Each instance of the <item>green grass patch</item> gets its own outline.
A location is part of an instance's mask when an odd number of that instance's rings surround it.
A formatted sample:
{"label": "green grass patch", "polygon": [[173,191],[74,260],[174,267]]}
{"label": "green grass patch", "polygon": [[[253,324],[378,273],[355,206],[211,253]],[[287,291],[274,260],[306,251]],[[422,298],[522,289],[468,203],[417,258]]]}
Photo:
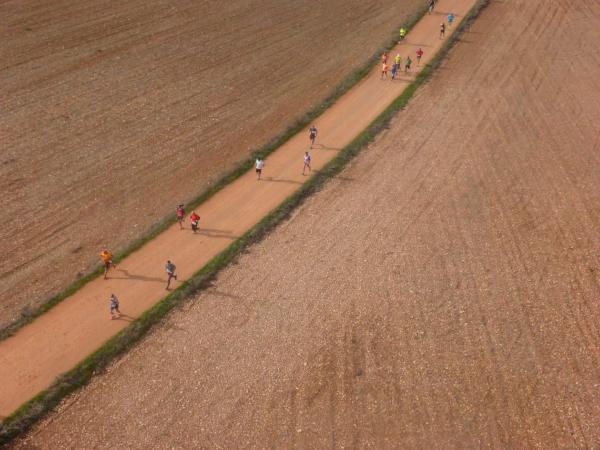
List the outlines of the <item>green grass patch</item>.
{"label": "green grass patch", "polygon": [[[476,18],[482,8],[488,4],[489,0],[479,0],[461,22],[456,31],[431,61],[418,75],[414,81],[362,132],[320,171],[312,177],[296,192],[289,197],[251,229],[234,242],[178,288],[145,312],[137,319],[71,370],[57,378],[51,386],[23,405],[0,425],[0,445],[6,445],[13,439],[27,431],[32,425],[59,404],[62,399],[88,382],[96,374],[101,372],[117,357],[125,352],[138,342],[154,325],[158,323],[175,307],[183,304],[195,294],[209,286],[219,272],[227,266],[252,245],[260,241],[273,229],[289,217],[293,210],[303,203],[309,196],[318,190],[329,180],[336,175],[388,125],[397,112],[406,106],[418,87],[426,81],[454,44],[469,23]],[[204,200],[214,193],[206,193],[199,197]],[[300,129],[304,127],[304,123],[296,126]],[[285,142],[291,135],[284,139],[280,143]]]}

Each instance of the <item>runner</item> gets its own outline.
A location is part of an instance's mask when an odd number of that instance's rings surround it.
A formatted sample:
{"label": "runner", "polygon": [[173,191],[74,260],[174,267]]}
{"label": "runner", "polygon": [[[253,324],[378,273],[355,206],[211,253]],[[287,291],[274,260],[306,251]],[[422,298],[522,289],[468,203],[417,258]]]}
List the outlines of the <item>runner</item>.
{"label": "runner", "polygon": [[423,55],[423,51],[420,47],[416,52],[417,65],[419,66],[420,64],[421,59]]}
{"label": "runner", "polygon": [[311,128],[309,130],[309,136],[311,143],[311,148],[313,147],[318,133],[318,131],[314,124],[313,124]]}
{"label": "runner", "polygon": [[432,14],[435,4],[435,0],[429,0],[428,13],[431,14]]}
{"label": "runner", "polygon": [[399,32],[400,38],[399,44],[404,39],[407,33],[407,30],[403,27],[402,27]]}
{"label": "runner", "polygon": [[395,64],[397,64],[400,68],[401,62],[401,55],[398,53],[395,57]]}
{"label": "runner", "polygon": [[[114,294],[111,294],[110,299],[109,297],[110,308],[110,312],[111,320],[117,318],[119,318],[121,314],[119,310],[119,302],[117,298]],[[115,317],[115,313],[117,314]]]}
{"label": "runner", "polygon": [[307,167],[310,174],[311,169],[311,157],[308,151],[306,151],[304,157],[304,163],[302,175],[305,175],[305,170]]}
{"label": "runner", "polygon": [[392,66],[391,74],[391,78],[392,82],[396,78],[400,64],[398,63],[394,63]]}
{"label": "runner", "polygon": [[200,218],[200,217],[195,211],[190,215],[191,226],[193,233],[196,233],[197,229],[198,231],[198,226]]}
{"label": "runner", "polygon": [[176,267],[170,260],[166,262],[165,268],[168,278],[167,283],[166,290],[169,290],[170,288],[171,279],[173,279],[177,280],[177,276],[175,273]]}
{"label": "runner", "polygon": [[381,79],[387,79],[387,75],[389,67],[385,62],[384,64],[383,62],[382,67]]}
{"label": "runner", "polygon": [[448,26],[451,27],[454,19],[454,15],[451,11],[447,16]]}
{"label": "runner", "polygon": [[180,230],[184,228],[183,223],[185,215],[185,211],[184,206],[185,205],[181,204],[177,206],[176,211],[176,216],[180,226]]}
{"label": "runner", "polygon": [[260,180],[261,178],[262,170],[264,166],[264,159],[263,161],[260,157],[256,159],[255,166],[256,168],[257,180]]}
{"label": "runner", "polygon": [[385,52],[385,50],[381,56],[381,60],[382,64],[386,64],[388,59],[388,52]]}
{"label": "runner", "polygon": [[440,39],[444,38],[445,34],[445,24],[442,22],[440,26]]}
{"label": "runner", "polygon": [[103,262],[104,268],[104,278],[106,281],[108,272],[111,266],[114,268],[118,267],[112,262],[113,255],[108,249],[104,248],[103,248],[100,254],[100,256]]}
{"label": "runner", "polygon": [[412,61],[409,56],[408,56],[405,62],[405,72],[407,72],[407,74],[410,70]]}

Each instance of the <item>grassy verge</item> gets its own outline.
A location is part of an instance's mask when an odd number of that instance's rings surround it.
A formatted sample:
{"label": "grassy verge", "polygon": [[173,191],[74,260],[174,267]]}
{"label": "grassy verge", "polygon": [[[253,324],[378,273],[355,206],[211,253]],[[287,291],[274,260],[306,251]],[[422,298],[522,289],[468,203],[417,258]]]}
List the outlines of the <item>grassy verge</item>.
{"label": "grassy verge", "polygon": [[[248,158],[238,164],[230,171],[223,175],[186,205],[186,210],[192,210],[198,207],[226,186],[240,177],[253,167],[255,159],[259,156],[265,158],[296,134],[307,126],[317,118],[343,95],[367,75],[372,68],[379,60],[381,53],[394,47],[398,39],[396,30],[392,37],[385,43],[359,68],[352,72],[319,104],[299,117],[282,132],[260,148],[251,152]],[[18,319],[0,330],[0,340],[5,339],[73,294],[90,281],[103,274],[103,266],[97,268],[74,281],[61,292],[50,298],[37,308],[33,309],[26,308]],[[125,258],[164,231],[176,221],[173,213],[162,219],[124,249],[116,253],[114,260],[117,263]],[[420,19],[425,13],[426,9],[421,9],[410,17],[406,22],[401,25],[410,30]]]}
{"label": "grassy verge", "polygon": [[182,304],[194,294],[208,286],[217,274],[250,246],[264,238],[268,233],[283,221],[312,194],[338,173],[387,126],[396,113],[405,107],[418,87],[424,83],[439,64],[467,26],[490,0],[479,0],[459,25],[457,30],[433,59],[395,101],[389,106],[361,133],[318,173],[312,177],[298,190],[262,220],[196,273],[193,277],[147,311],[130,325],[108,341],[99,349],[80,363],[75,368],[58,378],[53,385],[22,406],[0,425],[0,445],[6,444],[17,436],[28,430],[33,424],[56,406],[63,398],[88,382],[93,375],[103,370],[114,359],[125,352],[141,339],[150,328],[161,320],[175,307]]}

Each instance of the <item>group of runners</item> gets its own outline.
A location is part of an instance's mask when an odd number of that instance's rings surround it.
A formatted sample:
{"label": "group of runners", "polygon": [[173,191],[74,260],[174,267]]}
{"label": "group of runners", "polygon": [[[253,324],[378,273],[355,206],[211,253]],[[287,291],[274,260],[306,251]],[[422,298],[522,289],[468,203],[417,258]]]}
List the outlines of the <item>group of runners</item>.
{"label": "group of runners", "polygon": [[[391,80],[395,80],[401,70],[402,58],[399,52],[394,58],[394,60],[391,66]],[[389,57],[388,52],[384,52],[381,56],[382,69],[381,74],[381,79],[387,79],[388,71],[390,71],[390,67],[388,63],[388,59]],[[404,61],[404,70],[406,73],[410,72],[412,63],[412,59],[408,55]],[[420,47],[416,52],[417,65],[419,65],[424,52]]]}
{"label": "group of runners", "polygon": [[[116,269],[116,265],[113,261],[113,254],[107,248],[103,248],[100,254],[104,269],[104,280],[108,279],[108,274],[111,268]],[[117,319],[122,316],[119,307],[119,300],[115,294],[111,293],[109,299],[110,319]],[[166,290],[170,290],[172,279],[177,280],[176,267],[172,261],[168,260],[165,265],[165,270],[167,277]],[[183,203],[176,206],[175,215],[181,231],[185,228],[184,224],[186,213]],[[198,232],[200,217],[194,210],[189,217],[190,223],[190,227],[193,233]],[[308,150],[306,151],[303,158],[303,164],[302,175],[306,175],[306,172],[310,173],[311,169],[311,162],[312,158]],[[258,157],[255,163],[255,168],[258,180],[260,181],[265,163],[263,159]],[[314,147],[318,132],[317,127],[313,124],[309,130],[310,149]]]}
{"label": "group of runners", "polygon": [[[108,279],[109,269],[118,267],[113,262],[113,255],[108,249],[104,248],[99,254],[104,266],[104,279]],[[165,270],[167,278],[166,290],[169,290],[173,279],[177,280],[176,267],[172,261],[168,260],[165,265]],[[119,318],[121,314],[119,310],[119,300],[113,292],[109,299],[110,313],[111,319]],[[391,69],[391,79],[394,80],[400,71],[403,60],[399,53],[395,56]],[[185,208],[183,204],[179,204],[176,208],[176,217],[181,230],[185,229],[184,224],[186,213]],[[382,70],[381,75],[381,79],[387,79],[387,75],[390,68],[388,64],[389,52],[384,52],[381,56]],[[303,158],[303,164],[302,175],[311,172],[311,166],[312,158],[309,151],[305,151]],[[190,221],[190,226],[193,233],[198,232],[200,217],[194,210],[189,217]],[[263,170],[265,166],[265,161],[261,157],[257,157],[255,163],[255,171],[257,176],[257,180],[261,180]],[[309,130],[310,150],[314,147],[318,132],[316,126],[312,125]],[[404,61],[404,71],[409,73],[412,63],[412,59],[408,55]],[[424,52],[420,47],[415,53],[417,64],[419,66]],[[454,13],[449,13],[447,17],[448,27],[451,27],[454,19]],[[440,38],[444,38],[446,26],[442,21],[440,28]],[[399,33],[401,42],[405,37],[408,31],[404,28],[401,28]],[[436,0],[429,0],[429,13],[432,13],[435,6]]]}
{"label": "group of runners", "polygon": [[[113,255],[108,249],[104,248],[100,253],[100,257],[103,262],[104,270],[104,280],[108,279],[108,273],[111,268],[117,268],[116,264],[112,261]],[[118,319],[121,315],[119,308],[119,301],[117,297],[114,293],[111,293],[109,299],[110,319]],[[167,275],[167,279],[166,290],[170,290],[171,280],[173,279],[177,280],[176,267],[169,259],[165,265],[165,271]],[[191,217],[193,222],[196,221],[196,229],[197,227],[197,222],[201,218],[194,212]],[[179,221],[179,215],[183,205],[178,205],[177,210],[177,216]]]}
{"label": "group of runners", "polygon": [[[437,0],[428,0],[428,13],[431,14],[433,13]],[[443,21],[440,25],[440,39],[444,38],[446,29],[446,25]],[[448,28],[449,27],[451,27],[454,20],[454,15],[451,11],[447,17]]]}
{"label": "group of runners", "polygon": [[[311,172],[311,164],[312,158],[309,152],[310,151],[306,151],[303,158],[303,164],[302,175],[306,175],[306,174]],[[257,180],[261,180],[263,170],[265,166],[265,161],[261,157],[257,157],[255,161],[255,171],[257,176]],[[310,150],[314,147],[318,132],[318,131],[315,125],[312,125],[309,130]]]}
{"label": "group of runners", "polygon": [[[389,52],[384,52],[381,56],[381,62],[382,66],[381,75],[382,80],[388,78],[388,74],[391,70],[391,81],[395,80],[402,69],[402,62],[404,61],[404,72],[406,73],[410,72],[412,64],[412,60],[409,54],[404,60],[399,53],[395,56],[391,66],[388,64]],[[422,48],[418,48],[415,53],[417,64],[419,66],[424,53]],[[447,23],[443,22],[440,25],[440,39],[445,38],[446,24]],[[402,27],[399,32],[400,40],[398,43],[401,43],[406,36],[407,32],[406,28]],[[451,11],[447,16],[448,27],[451,27],[455,17]],[[431,14],[435,6],[436,0],[429,0],[429,14]]]}

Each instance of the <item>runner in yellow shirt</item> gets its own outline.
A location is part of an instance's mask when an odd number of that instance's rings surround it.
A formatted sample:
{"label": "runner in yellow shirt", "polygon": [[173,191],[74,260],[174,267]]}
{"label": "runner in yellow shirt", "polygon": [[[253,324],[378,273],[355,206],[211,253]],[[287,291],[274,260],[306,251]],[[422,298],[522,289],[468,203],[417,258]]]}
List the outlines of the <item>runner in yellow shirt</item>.
{"label": "runner in yellow shirt", "polygon": [[407,33],[407,31],[403,26],[399,31],[400,41],[404,40],[405,37]]}

